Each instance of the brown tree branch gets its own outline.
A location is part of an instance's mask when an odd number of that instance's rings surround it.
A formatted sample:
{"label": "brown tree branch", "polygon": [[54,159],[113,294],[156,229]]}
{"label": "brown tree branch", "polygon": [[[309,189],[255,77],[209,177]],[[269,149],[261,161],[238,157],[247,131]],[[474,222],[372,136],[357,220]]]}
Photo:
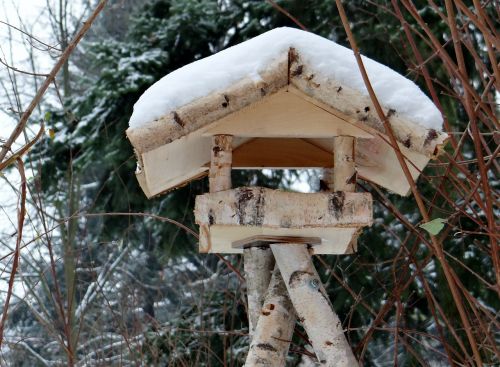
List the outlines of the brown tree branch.
{"label": "brown tree branch", "polygon": [[40,103],[41,99],[50,85],[56,77],[60,70],[66,62],[73,51],[86,33],[90,28],[92,24],[103,9],[107,2],[107,0],[101,0],[87,20],[83,24],[83,25],[74,38],[69,44],[43,83],[38,90],[35,96],[23,114],[20,120],[0,151],[0,162],[3,163],[6,156],[12,145],[22,132],[28,121],[28,120],[36,106]]}

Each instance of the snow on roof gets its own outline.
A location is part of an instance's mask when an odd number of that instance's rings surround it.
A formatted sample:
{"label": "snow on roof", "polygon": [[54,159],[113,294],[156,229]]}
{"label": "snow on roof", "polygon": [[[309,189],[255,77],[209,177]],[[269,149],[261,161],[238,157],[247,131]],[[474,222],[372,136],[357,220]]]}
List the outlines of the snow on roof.
{"label": "snow on roof", "polygon": [[[368,95],[352,50],[315,34],[292,28],[282,27],[269,31],[249,40],[213,55],[189,64],[167,75],[150,87],[136,102],[129,124],[131,128],[141,127],[187,104],[212,93],[221,91],[242,79],[250,77],[257,82],[261,79],[260,75],[268,65],[281,56],[293,46],[300,54],[302,59],[314,70],[316,83],[328,79],[334,79],[364,95]],[[440,112],[432,102],[420,89],[416,84],[384,65],[363,56],[363,61],[372,85],[381,104],[388,109],[397,110],[401,118],[409,120],[423,127],[442,131],[443,120]]]}

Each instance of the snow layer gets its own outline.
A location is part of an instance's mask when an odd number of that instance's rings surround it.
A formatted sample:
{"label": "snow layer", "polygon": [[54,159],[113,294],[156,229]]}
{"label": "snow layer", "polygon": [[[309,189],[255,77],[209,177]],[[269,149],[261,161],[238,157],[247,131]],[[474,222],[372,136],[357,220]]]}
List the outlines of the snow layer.
{"label": "snow layer", "polygon": [[[134,106],[134,111],[129,122],[131,128],[137,128],[157,119],[188,103],[217,91],[223,92],[229,86],[246,77],[259,81],[261,72],[274,60],[280,57],[292,46],[297,50],[302,60],[314,70],[316,81],[334,79],[346,86],[359,91],[364,95],[368,95],[352,50],[317,35],[293,28],[284,27],[275,29],[235,46],[231,47],[211,56],[189,64],[167,75],[150,87],[139,99]],[[411,81],[384,65],[363,56],[363,61],[373,87],[380,102],[384,107],[398,111],[399,116],[427,128],[442,130],[442,116],[430,99]]]}

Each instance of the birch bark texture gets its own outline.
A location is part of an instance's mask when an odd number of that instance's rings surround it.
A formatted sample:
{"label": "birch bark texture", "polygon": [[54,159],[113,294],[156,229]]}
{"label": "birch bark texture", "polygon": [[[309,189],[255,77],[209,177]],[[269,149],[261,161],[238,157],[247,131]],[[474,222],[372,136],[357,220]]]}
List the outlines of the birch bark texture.
{"label": "birch bark texture", "polygon": [[276,266],[274,269],[260,314],[244,367],[266,366],[273,367],[280,367],[285,366],[286,359],[293,333],[296,320],[296,316],[278,267]]}
{"label": "birch bark texture", "polygon": [[[270,282],[272,270],[274,266],[274,259],[270,249],[249,248],[244,250],[243,258],[244,258],[245,277],[247,286],[249,329],[250,338],[257,324],[264,298]],[[232,135],[216,135],[212,137],[212,143],[211,158],[209,176],[209,189],[210,193],[214,193],[231,189],[232,147]]]}
{"label": "birch bark texture", "polygon": [[261,311],[268,288],[270,285],[271,276],[275,263],[271,248],[250,247],[244,249],[243,258],[247,292],[248,304],[249,332],[251,338],[253,336]]}
{"label": "birch bark texture", "polygon": [[334,157],[333,180],[333,190],[337,191],[354,192],[356,183],[355,152],[354,153],[355,145],[355,138],[348,136],[338,136],[334,138]]}
{"label": "birch bark texture", "polygon": [[231,177],[232,155],[232,136],[228,135],[216,135],[212,137],[212,146],[209,176],[209,189],[210,193],[227,190],[231,188]]}
{"label": "birch bark texture", "polygon": [[341,323],[333,308],[314,266],[310,255],[306,247],[302,244],[272,244],[271,248],[284,281],[297,315],[312,343],[316,355],[320,364],[325,366],[348,367],[359,366],[344,335]]}

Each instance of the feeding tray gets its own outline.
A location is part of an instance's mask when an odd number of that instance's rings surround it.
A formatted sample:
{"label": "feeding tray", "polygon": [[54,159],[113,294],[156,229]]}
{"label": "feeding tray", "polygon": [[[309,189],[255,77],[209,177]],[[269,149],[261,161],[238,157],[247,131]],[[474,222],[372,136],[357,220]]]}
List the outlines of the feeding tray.
{"label": "feeding tray", "polygon": [[[200,195],[196,197],[195,210],[196,223],[200,226],[200,252],[231,253],[242,253],[245,246],[238,246],[238,243],[247,242],[252,236],[256,239],[268,236],[308,237],[312,254],[342,254],[351,252],[362,227],[372,225],[372,199],[369,193],[334,192],[306,193],[289,192],[258,187],[243,187],[234,189]],[[319,243],[315,238],[320,238]]]}

